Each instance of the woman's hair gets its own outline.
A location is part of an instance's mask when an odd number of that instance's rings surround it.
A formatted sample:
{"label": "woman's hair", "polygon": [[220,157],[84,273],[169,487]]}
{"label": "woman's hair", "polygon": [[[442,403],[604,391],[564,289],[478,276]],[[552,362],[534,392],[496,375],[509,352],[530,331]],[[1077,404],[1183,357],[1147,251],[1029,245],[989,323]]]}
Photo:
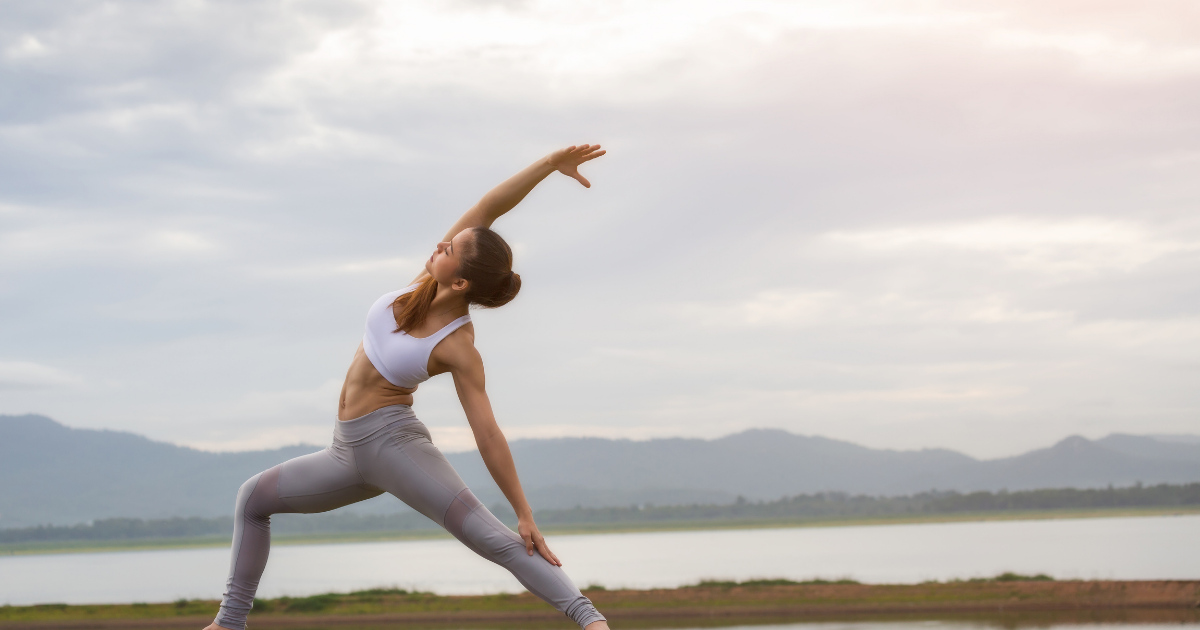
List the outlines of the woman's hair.
{"label": "woman's hair", "polygon": [[[513,258],[511,249],[503,238],[489,228],[477,227],[471,229],[474,239],[460,245],[462,251],[458,275],[469,282],[465,297],[468,303],[488,308],[496,308],[509,302],[517,295],[521,286],[521,277],[511,270]],[[395,332],[411,330],[425,321],[437,289],[437,281],[431,276],[427,276],[416,290],[401,295],[391,304],[397,325]]]}

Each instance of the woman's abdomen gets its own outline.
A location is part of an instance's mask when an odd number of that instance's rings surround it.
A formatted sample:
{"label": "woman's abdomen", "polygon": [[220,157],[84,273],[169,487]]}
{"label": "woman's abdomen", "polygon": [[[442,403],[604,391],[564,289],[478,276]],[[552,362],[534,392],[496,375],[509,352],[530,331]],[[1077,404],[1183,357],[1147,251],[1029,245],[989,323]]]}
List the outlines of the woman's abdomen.
{"label": "woman's abdomen", "polygon": [[414,399],[412,395],[415,388],[410,390],[398,387],[387,381],[375,368],[367,357],[360,344],[345,378],[339,401],[338,417],[341,421],[359,417],[386,406],[399,404],[411,405]]}

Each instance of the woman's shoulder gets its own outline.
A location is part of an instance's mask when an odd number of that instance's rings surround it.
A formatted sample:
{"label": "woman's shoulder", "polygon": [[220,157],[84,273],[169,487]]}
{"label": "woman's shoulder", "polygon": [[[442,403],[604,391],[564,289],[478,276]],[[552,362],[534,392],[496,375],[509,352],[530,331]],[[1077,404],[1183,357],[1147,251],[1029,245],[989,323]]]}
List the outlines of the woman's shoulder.
{"label": "woman's shoulder", "polygon": [[456,344],[460,344],[464,343],[474,347],[475,333],[473,322],[468,315],[464,317],[458,327],[446,336],[444,341]]}
{"label": "woman's shoulder", "polygon": [[475,338],[475,331],[472,321],[468,320],[448,335],[435,347],[435,351],[443,349],[445,353],[469,355],[473,355],[477,356],[478,352],[474,344]]}

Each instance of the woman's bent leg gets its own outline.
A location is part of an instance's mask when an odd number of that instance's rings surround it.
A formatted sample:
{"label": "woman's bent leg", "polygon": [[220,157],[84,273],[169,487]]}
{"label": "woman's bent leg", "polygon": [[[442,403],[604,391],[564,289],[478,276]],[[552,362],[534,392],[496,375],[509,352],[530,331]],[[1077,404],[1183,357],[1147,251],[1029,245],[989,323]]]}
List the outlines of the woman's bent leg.
{"label": "woman's bent leg", "polygon": [[334,447],[319,452],[296,458],[256,475],[243,484],[238,493],[235,510],[231,565],[220,610],[214,622],[218,626],[235,630],[243,630],[262,574],[268,558],[270,545],[270,515],[281,513],[312,513],[326,511],[379,495],[381,491],[365,484],[349,459],[349,449]]}
{"label": "woman's bent leg", "polygon": [[[356,459],[366,480],[392,494],[439,524],[479,555],[506,568],[531,592],[568,616],[582,627],[604,618],[559,567],[551,564],[537,553],[530,557],[520,536],[507,527],[479,502],[446,459],[432,443],[423,424],[413,423],[387,437],[356,448]],[[361,449],[368,449],[362,456],[357,456]]]}

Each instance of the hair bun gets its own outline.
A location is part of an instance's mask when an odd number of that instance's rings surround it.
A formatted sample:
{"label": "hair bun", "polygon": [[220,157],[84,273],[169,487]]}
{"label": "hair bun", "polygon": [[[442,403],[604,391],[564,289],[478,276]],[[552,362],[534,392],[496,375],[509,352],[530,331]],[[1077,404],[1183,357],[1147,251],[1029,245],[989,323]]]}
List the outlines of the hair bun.
{"label": "hair bun", "polygon": [[522,283],[520,275],[514,271],[510,271],[509,280],[509,288],[506,302],[515,297],[519,291]]}
{"label": "hair bun", "polygon": [[512,250],[498,234],[487,228],[477,227],[472,230],[474,237],[473,241],[463,248],[460,264],[459,274],[469,283],[466,295],[467,302],[487,308],[496,308],[512,300],[520,290],[521,280],[519,275],[512,271]]}

